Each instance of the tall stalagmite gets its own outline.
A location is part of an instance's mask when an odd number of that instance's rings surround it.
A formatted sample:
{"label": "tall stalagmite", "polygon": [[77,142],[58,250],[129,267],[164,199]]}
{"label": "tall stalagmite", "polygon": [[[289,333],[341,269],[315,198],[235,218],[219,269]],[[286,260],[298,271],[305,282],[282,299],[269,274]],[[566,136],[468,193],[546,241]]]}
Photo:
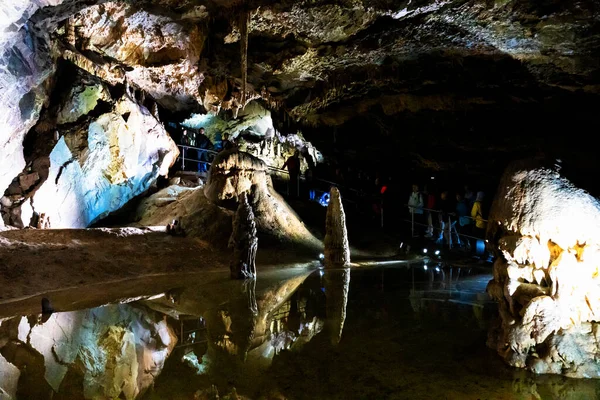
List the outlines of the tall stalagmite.
{"label": "tall stalagmite", "polygon": [[324,242],[325,264],[325,268],[347,267],[350,263],[350,253],[345,220],[345,215],[339,190],[333,186],[330,192],[330,200],[327,211],[326,220],[326,234]]}
{"label": "tall stalagmite", "polygon": [[255,260],[258,242],[256,224],[253,211],[247,197],[247,193],[243,192],[239,197],[239,205],[233,221],[233,230],[229,245],[233,248],[234,252],[231,267],[231,278],[238,279],[252,278],[256,276]]}
{"label": "tall stalagmite", "polygon": [[529,161],[512,164],[504,174],[491,210],[488,236],[499,252],[494,265],[494,276],[486,290],[499,304],[500,324],[491,331],[489,342],[510,365],[528,369],[533,372],[562,374],[572,377],[600,377],[600,365],[597,360],[600,354],[600,325],[598,318],[600,311],[600,203],[588,193],[576,187],[553,166]]}

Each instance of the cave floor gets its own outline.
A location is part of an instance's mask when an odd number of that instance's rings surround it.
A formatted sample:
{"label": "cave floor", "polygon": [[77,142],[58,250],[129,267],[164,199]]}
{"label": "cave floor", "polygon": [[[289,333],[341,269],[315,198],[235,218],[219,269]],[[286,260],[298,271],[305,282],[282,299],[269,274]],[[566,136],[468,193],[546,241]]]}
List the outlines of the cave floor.
{"label": "cave floor", "polygon": [[[159,292],[163,289],[176,286],[177,281],[184,280],[188,277],[200,277],[207,283],[228,277],[230,257],[229,251],[216,249],[210,243],[196,238],[167,236],[162,227],[154,228],[114,228],[47,230],[27,229],[0,232],[0,317],[14,315],[18,310],[24,314],[39,308],[40,297],[50,297],[59,309],[72,309],[95,306],[108,302]],[[316,262],[318,254],[294,253],[281,248],[271,250],[264,248],[259,251],[257,261],[261,268],[278,268],[295,266],[308,262]],[[72,297],[73,290],[78,290],[82,294]]]}

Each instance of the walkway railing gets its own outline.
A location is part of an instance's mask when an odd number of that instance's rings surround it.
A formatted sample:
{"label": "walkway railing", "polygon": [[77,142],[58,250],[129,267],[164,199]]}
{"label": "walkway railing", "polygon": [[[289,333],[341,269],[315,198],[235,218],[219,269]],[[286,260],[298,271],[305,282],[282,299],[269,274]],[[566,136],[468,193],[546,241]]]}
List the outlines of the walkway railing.
{"label": "walkway railing", "polygon": [[[177,145],[180,150],[180,155],[178,159],[181,163],[181,169],[185,171],[185,165],[186,161],[205,164],[207,167],[211,164],[214,157],[218,152],[213,150],[197,148],[192,146],[182,145]],[[206,154],[207,160],[201,160],[194,158],[199,154]]]}
{"label": "walkway railing", "polygon": [[[460,246],[461,244],[461,237],[476,240],[482,240],[482,238],[463,233],[458,232],[456,225],[461,217],[471,220],[471,226],[478,220],[467,215],[468,216],[459,216],[454,213],[450,214],[446,217],[442,218],[443,211],[421,207],[419,209],[426,213],[423,215],[437,215],[436,219],[440,221],[436,229],[446,238],[447,245],[451,248],[455,247],[455,243]],[[345,202],[353,203],[358,208],[359,203],[365,200],[372,200],[373,203],[378,203],[380,215],[380,224],[383,229],[384,225],[384,205],[382,197],[378,195],[369,195],[362,190],[356,189],[346,185],[320,178],[314,178],[310,181],[314,184],[323,183],[329,188],[334,186],[341,190],[344,195],[343,198]],[[217,151],[184,145],[178,145],[181,151],[178,159],[181,163],[182,170],[185,170],[185,161],[205,164],[207,171],[214,158],[218,153]],[[419,226],[431,228],[435,223],[427,224],[415,221],[415,214],[413,209],[410,220],[404,219],[403,221],[411,224],[411,234],[416,237],[416,233],[415,227]],[[267,167],[271,174],[289,175],[289,171],[285,169],[269,165]],[[300,174],[297,184],[296,193],[299,193],[299,184],[300,180],[306,180],[306,175]],[[198,154],[205,154],[205,160],[197,159]],[[478,219],[486,223],[489,222],[484,219]],[[403,206],[409,207],[408,203]],[[314,186],[311,190],[315,190]],[[454,216],[455,220],[451,220]],[[288,193],[290,189],[288,186]]]}
{"label": "walkway railing", "polygon": [[[405,204],[403,205],[409,208],[411,217],[411,220],[403,220],[411,223],[411,232],[413,237],[418,236],[415,232],[415,226],[419,226],[426,227],[434,231],[435,229],[433,221],[433,215],[437,215],[439,223],[437,229],[442,233],[441,237],[446,239],[447,244],[450,249],[454,247],[453,236],[457,238],[457,245],[461,246],[460,237],[478,240],[484,240],[484,238],[470,235],[458,232],[456,225],[460,220],[462,218],[470,220],[469,225],[474,226],[478,220],[487,224],[489,221],[482,218],[474,218],[468,215],[460,216],[455,213],[449,213],[439,210],[420,207],[416,207]],[[424,214],[420,214],[432,219],[431,223],[426,224],[415,221],[415,210],[424,210]],[[442,214],[447,214],[447,221],[444,215]]]}

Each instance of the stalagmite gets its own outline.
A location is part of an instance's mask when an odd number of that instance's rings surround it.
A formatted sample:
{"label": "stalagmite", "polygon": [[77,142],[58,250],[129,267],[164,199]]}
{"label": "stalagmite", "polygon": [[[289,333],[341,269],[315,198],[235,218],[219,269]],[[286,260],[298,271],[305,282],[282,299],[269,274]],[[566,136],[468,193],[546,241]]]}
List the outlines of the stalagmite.
{"label": "stalagmite", "polygon": [[234,250],[232,263],[230,267],[232,279],[239,279],[252,278],[256,276],[255,260],[258,242],[256,224],[254,217],[254,213],[250,204],[249,204],[246,191],[239,196],[239,205],[233,221],[233,230],[229,244]]}
{"label": "stalagmite", "polygon": [[577,188],[553,167],[531,162],[514,163],[504,174],[490,212],[488,237],[496,247],[499,255],[494,265],[494,278],[488,285],[488,293],[498,302],[501,325],[491,331],[488,342],[510,365],[528,369],[536,373],[553,373],[576,377],[600,377],[600,365],[597,360],[600,353],[598,316],[600,312],[600,284],[598,270],[600,263],[600,203],[586,192]]}
{"label": "stalagmite", "polygon": [[327,211],[326,220],[326,234],[324,242],[325,268],[332,268],[347,267],[350,263],[350,253],[345,220],[345,215],[339,190],[333,186],[330,192],[330,200]]}

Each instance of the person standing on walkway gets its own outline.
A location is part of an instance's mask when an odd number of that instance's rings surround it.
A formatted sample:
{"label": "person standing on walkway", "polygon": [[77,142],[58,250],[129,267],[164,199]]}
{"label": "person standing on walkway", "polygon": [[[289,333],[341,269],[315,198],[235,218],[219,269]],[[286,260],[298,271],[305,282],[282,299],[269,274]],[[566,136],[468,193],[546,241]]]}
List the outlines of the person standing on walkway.
{"label": "person standing on walkway", "polygon": [[424,220],[424,215],[423,211],[424,203],[423,197],[419,189],[419,185],[413,184],[412,188],[412,192],[409,197],[408,203],[409,217],[414,222],[413,231],[413,235],[422,230],[423,230]]}
{"label": "person standing on walkway", "polygon": [[476,236],[483,239],[485,235],[486,222],[483,217],[483,207],[484,193],[480,191],[477,194],[476,199],[473,205],[471,212],[471,216],[475,222],[475,227],[474,232]]}
{"label": "person standing on walkway", "polygon": [[299,151],[295,150],[294,154],[288,158],[282,167],[283,170],[287,167],[289,174],[290,178],[288,184],[288,196],[297,197],[299,195],[298,191],[300,170],[300,166]]}

